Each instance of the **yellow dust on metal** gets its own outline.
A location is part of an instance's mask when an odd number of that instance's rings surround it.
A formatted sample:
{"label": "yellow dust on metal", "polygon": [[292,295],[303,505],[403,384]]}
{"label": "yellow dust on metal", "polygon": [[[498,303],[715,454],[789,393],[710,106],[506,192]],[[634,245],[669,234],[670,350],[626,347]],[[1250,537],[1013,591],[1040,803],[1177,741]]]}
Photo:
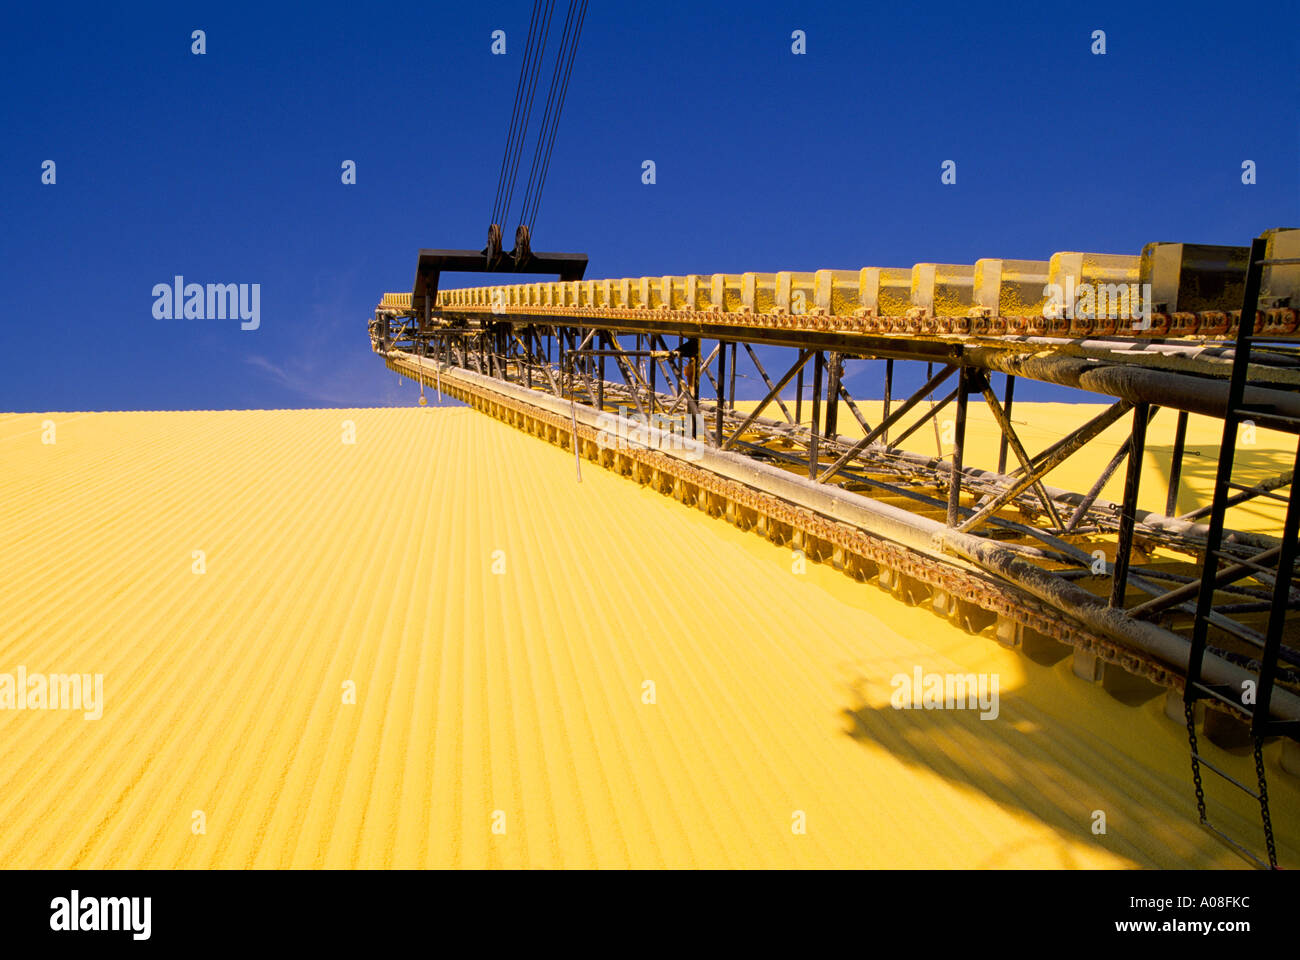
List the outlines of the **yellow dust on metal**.
{"label": "yellow dust on metal", "polygon": [[[1242,862],[1194,824],[1181,727],[1164,716],[1161,697],[1132,707],[1071,675],[1068,658],[1049,668],[782,548],[601,469],[586,470],[578,487],[570,453],[466,408],[0,415],[0,706],[8,675],[101,675],[100,716],[9,702],[0,712],[0,867],[553,866],[1236,867]],[[916,676],[998,678],[997,718],[982,709],[895,709],[891,701]],[[1300,797],[1295,780],[1275,775],[1269,785],[1282,862],[1300,860]],[[1250,799],[1222,790],[1225,826],[1244,837],[1259,829]],[[1204,743],[1215,763],[1246,780],[1251,762]],[[1265,747],[1274,770],[1280,743]],[[1028,402],[1017,413],[1039,423]]]}
{"label": "yellow dust on metal", "polygon": [[[1140,255],[1058,252],[1046,260],[982,259],[971,265],[919,263],[910,267],[649,277],[511,284],[439,290],[436,309],[447,315],[495,314],[613,317],[655,312],[686,314],[696,321],[906,336],[993,335],[1163,337],[1223,337],[1235,334],[1248,248],[1149,243]],[[1265,267],[1257,336],[1284,337],[1300,334],[1300,267],[1280,265]],[[1268,230],[1268,259],[1295,257],[1300,245],[1300,229]],[[409,309],[409,294],[385,294],[380,309]]]}

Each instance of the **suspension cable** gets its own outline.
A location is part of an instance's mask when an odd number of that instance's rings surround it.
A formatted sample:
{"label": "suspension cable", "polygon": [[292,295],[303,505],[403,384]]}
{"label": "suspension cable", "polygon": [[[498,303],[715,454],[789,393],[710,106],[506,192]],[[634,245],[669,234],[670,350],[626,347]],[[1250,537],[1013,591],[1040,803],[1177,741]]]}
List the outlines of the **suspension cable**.
{"label": "suspension cable", "polygon": [[[546,56],[555,0],[534,0],[528,35],[493,205],[491,223],[502,226],[502,219],[509,216],[519,178],[519,166],[528,137],[532,111],[542,66]],[[533,156],[522,197],[517,223],[531,233],[535,222],[551,159],[554,143],[570,80],[578,42],[585,18],[588,0],[569,0],[545,105],[537,132]]]}
{"label": "suspension cable", "polygon": [[542,60],[545,52],[554,0],[546,0],[545,10],[542,20],[542,32],[541,41],[537,51],[538,55],[533,58],[528,84],[525,92],[524,109],[521,125],[520,149],[516,151],[508,177],[508,186],[502,215],[508,215],[512,203],[517,177],[517,170],[522,153],[523,139],[526,138],[536,86]]}
{"label": "suspension cable", "polygon": [[513,147],[515,143],[517,125],[527,72],[533,49],[539,3],[535,0],[532,11],[523,61],[518,81],[505,150],[503,156],[490,222],[499,223],[498,217],[501,212],[501,201],[505,192],[506,172],[509,168]]}
{"label": "suspension cable", "polygon": [[582,0],[569,49],[568,58],[564,78],[562,82],[549,137],[537,184],[536,193],[532,201],[532,210],[528,223],[529,234],[532,231],[549,167],[556,132],[566,96],[579,37],[585,20],[587,0]]}
{"label": "suspension cable", "polygon": [[560,77],[563,71],[564,56],[572,26],[575,0],[569,0],[568,6],[544,111],[542,117],[520,214],[518,219],[518,223],[528,223],[527,213],[543,152],[543,147],[551,120]]}

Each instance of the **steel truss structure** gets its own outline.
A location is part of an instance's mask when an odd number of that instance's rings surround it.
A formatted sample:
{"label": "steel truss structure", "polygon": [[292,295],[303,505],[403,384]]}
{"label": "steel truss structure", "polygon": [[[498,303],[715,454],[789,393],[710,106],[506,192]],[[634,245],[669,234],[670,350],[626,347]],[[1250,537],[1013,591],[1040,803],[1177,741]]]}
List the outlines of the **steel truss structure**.
{"label": "steel truss structure", "polygon": [[[919,264],[910,269],[582,280],[578,255],[551,255],[569,275],[560,281],[440,291],[424,250],[413,294],[385,294],[369,326],[373,349],[398,373],[573,450],[577,463],[594,462],[834,566],[975,631],[994,626],[998,639],[1040,662],[1058,662],[1074,648],[1130,678],[1183,693],[1199,815],[1209,828],[1200,770],[1206,766],[1260,801],[1266,858],[1225,837],[1248,857],[1276,866],[1261,745],[1270,736],[1300,740],[1300,594],[1294,571],[1300,502],[1290,494],[1294,469],[1259,484],[1232,480],[1237,429],[1247,424],[1300,436],[1300,230],[1271,230],[1246,248],[1151,243],[1138,258],[1064,253],[1042,262],[983,260],[972,266]],[[1040,451],[1027,449],[1011,420],[1018,377],[1078,388],[1109,398],[1104,411]],[[1257,789],[1212,766],[1197,748],[1197,704],[1201,701],[1248,724],[1255,746]],[[1177,513],[1189,415],[1221,418],[1225,435],[1211,505]],[[1175,444],[1163,514],[1138,508],[1147,426],[1156,417],[1175,419]],[[1129,436],[1087,492],[1051,485],[1053,471],[1120,421],[1129,425]],[[997,465],[968,463],[966,435],[970,404],[985,405],[1002,433]],[[1280,536],[1231,529],[1229,509],[1262,497],[1287,504]],[[850,365],[883,361],[883,406],[874,423],[845,386]],[[952,453],[927,457],[901,448],[919,429],[937,429],[941,414],[953,421]],[[744,359],[766,390],[758,403],[736,403],[737,368]],[[1109,304],[1136,310],[1077,310],[1073,290],[1109,288]],[[894,393],[904,364],[925,365],[924,384],[906,396]],[[791,363],[768,369],[758,348],[789,348]],[[1123,469],[1123,502],[1104,500],[1100,491]],[[857,432],[841,433],[839,417],[852,416]]]}

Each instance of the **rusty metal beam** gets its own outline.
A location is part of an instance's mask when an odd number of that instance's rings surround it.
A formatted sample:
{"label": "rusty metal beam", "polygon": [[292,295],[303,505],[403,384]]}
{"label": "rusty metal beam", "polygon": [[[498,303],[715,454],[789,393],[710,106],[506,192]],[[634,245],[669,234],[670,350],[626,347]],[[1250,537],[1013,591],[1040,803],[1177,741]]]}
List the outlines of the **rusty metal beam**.
{"label": "rusty metal beam", "polygon": [[735,430],[729,438],[721,445],[721,449],[726,450],[756,421],[761,413],[797,373],[801,372],[808,359],[811,355],[811,351],[801,351],[795,362],[776,384],[771,386],[768,393],[750,413],[740,427]]}
{"label": "rusty metal beam", "polygon": [[902,405],[873,430],[856,443],[825,471],[815,478],[818,483],[825,483],[852,459],[872,443],[940,384],[957,371],[959,367],[949,364],[932,377]]}

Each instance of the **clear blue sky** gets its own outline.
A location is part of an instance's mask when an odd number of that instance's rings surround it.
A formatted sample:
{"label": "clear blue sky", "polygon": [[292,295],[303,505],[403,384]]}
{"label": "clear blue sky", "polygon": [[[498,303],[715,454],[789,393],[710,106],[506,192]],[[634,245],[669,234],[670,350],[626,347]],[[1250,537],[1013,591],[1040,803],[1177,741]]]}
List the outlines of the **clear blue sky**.
{"label": "clear blue sky", "polygon": [[[1151,239],[1243,244],[1267,226],[1300,225],[1300,96],[1293,72],[1300,21],[1295,4],[964,3],[620,3],[591,1],[536,230],[536,248],[589,252],[589,277],[964,262],[987,256],[1042,259],[1059,249],[1136,253]],[[0,24],[0,291],[0,410],[215,409],[412,403],[413,397],[369,350],[364,324],[383,290],[409,290],[419,246],[482,246],[532,5],[520,1],[487,4],[8,4]],[[155,321],[151,289],[179,274],[190,281],[261,284],[261,329],[245,333],[234,320]],[[508,55],[490,54],[490,32],[507,30]],[[940,184],[940,163],[958,161],[957,185]],[[791,54],[791,30],[807,31],[807,55]],[[191,30],[206,30],[207,54],[191,55]],[[1106,30],[1107,55],[1090,54],[1092,30]],[[1257,162],[1257,185],[1241,185],[1242,160]],[[357,185],[341,184],[342,161],[357,162]],[[644,159],[657,162],[657,184],[640,183]],[[57,184],[41,184],[42,161],[57,162]]]}

